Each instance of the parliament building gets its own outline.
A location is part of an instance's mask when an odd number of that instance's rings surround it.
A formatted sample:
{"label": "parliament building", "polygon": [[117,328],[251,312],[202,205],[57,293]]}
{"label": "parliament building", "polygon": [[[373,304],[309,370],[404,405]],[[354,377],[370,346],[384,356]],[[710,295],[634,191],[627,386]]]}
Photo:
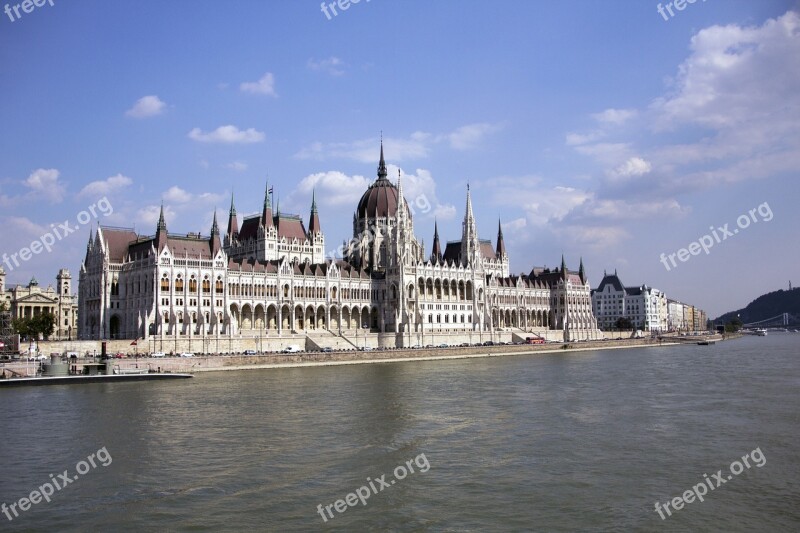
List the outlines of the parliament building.
{"label": "parliament building", "polygon": [[162,209],[154,236],[140,236],[132,229],[101,226],[90,236],[79,277],[79,334],[82,339],[128,339],[144,341],[154,351],[188,350],[211,353],[253,350],[276,351],[288,344],[303,344],[306,349],[415,346],[523,340],[531,336],[563,341],[598,339],[602,336],[593,313],[590,286],[581,260],[578,271],[568,269],[562,256],[560,268],[534,268],[527,274],[511,275],[502,230],[498,224],[496,243],[479,238],[468,186],[461,238],[442,245],[435,227],[431,252],[427,254],[414,232],[412,211],[403,195],[402,180],[390,181],[381,147],[376,180],[364,192],[353,215],[353,237],[340,248],[340,258],[327,253],[317,204],[313,195],[307,226],[301,217],[274,211],[267,186],[262,213],[239,220],[232,198],[226,232],[221,233],[215,212],[210,235],[168,233]]}

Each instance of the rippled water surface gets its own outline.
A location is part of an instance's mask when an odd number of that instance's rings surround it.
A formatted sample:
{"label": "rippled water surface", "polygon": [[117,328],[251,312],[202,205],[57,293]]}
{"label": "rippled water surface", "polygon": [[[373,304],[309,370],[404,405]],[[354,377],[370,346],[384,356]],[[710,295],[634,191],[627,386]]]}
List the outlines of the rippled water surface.
{"label": "rippled water surface", "polygon": [[[10,521],[0,513],[0,530],[37,531],[577,531],[711,531],[800,531],[800,334],[783,333],[761,338],[751,337],[710,346],[646,348],[466,360],[210,373],[172,382],[97,384],[0,390],[2,459],[0,502],[9,505],[66,470],[74,477],[77,463],[103,447],[113,459],[108,466],[81,466],[87,473]],[[767,461],[761,468],[753,466],[663,521],[654,510],[655,501],[666,502],[697,484],[758,447]],[[410,460],[415,471],[376,494],[324,522],[316,507],[330,505],[384,474],[393,480],[396,467]]]}

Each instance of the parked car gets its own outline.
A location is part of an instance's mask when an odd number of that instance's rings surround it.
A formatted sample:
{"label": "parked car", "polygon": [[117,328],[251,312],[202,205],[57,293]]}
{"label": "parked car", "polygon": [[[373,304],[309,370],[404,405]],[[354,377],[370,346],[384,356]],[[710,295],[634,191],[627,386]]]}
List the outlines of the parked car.
{"label": "parked car", "polygon": [[117,359],[121,359],[125,357],[126,356],[122,353],[121,352],[114,354],[114,356],[113,357]]}
{"label": "parked car", "polygon": [[492,341],[486,341],[482,344],[485,346],[493,346],[495,343]]}
{"label": "parked car", "polygon": [[441,343],[441,344],[437,346],[440,348],[447,348],[450,346],[446,343]]}
{"label": "parked car", "polygon": [[288,345],[283,351],[282,349],[282,353],[298,353],[303,351],[300,347],[299,345]]}
{"label": "parked car", "polygon": [[333,349],[330,347],[325,347],[320,351],[327,353],[333,352]]}
{"label": "parked car", "polygon": [[256,355],[257,353],[257,351],[255,350],[249,349],[244,351],[244,355]]}
{"label": "parked car", "polygon": [[150,354],[151,357],[156,358],[161,358],[165,357],[165,353],[163,352],[154,352]]}
{"label": "parked car", "polygon": [[373,348],[369,346],[365,346],[358,349],[361,351],[372,351],[373,349]]}
{"label": "parked car", "polygon": [[194,354],[190,352],[182,352],[181,354],[180,352],[180,357],[188,358],[190,357],[194,357]]}

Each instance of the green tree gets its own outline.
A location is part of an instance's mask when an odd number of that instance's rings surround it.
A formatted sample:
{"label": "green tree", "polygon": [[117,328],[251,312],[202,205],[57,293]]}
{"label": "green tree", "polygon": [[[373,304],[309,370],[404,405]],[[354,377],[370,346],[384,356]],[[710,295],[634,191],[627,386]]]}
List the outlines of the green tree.
{"label": "green tree", "polygon": [[628,330],[632,329],[632,323],[630,319],[626,317],[619,317],[615,323],[615,328],[622,330]]}
{"label": "green tree", "polygon": [[45,340],[52,334],[56,321],[55,316],[49,313],[43,313],[36,316],[28,318],[16,318],[12,320],[12,327],[17,334],[24,338],[30,339],[31,338],[38,340],[41,335]]}
{"label": "green tree", "polygon": [[741,320],[737,317],[732,319],[725,324],[725,332],[734,332],[738,331],[742,328],[743,324]]}

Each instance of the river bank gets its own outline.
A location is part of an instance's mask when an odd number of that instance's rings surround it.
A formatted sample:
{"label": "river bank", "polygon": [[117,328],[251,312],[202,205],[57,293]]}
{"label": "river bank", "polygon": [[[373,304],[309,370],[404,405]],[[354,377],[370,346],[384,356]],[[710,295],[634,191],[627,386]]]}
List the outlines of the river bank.
{"label": "river bank", "polygon": [[632,339],[563,343],[552,343],[541,345],[509,345],[436,348],[327,352],[303,352],[295,354],[281,354],[206,356],[197,356],[190,358],[169,357],[162,359],[141,359],[135,362],[129,359],[119,360],[120,368],[140,368],[144,365],[156,371],[185,373],[307,367],[321,366],[426,361],[509,356],[534,354],[576,352],[685,344],[696,345],[697,340],[729,340],[736,337],[730,336],[724,339],[719,335],[694,338]]}

